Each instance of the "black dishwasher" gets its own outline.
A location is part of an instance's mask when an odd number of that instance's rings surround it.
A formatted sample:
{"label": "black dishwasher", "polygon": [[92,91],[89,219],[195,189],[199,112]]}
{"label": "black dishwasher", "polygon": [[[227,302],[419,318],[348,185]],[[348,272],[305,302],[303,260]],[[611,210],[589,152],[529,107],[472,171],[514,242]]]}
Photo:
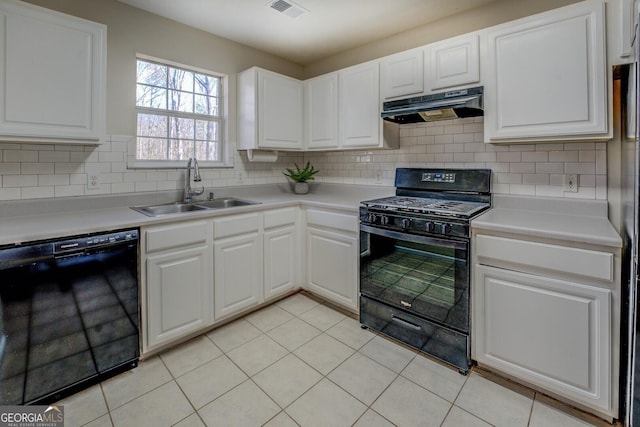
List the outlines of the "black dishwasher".
{"label": "black dishwasher", "polygon": [[132,229],[0,247],[0,405],[39,404],[50,403],[116,374],[137,366],[139,356],[138,247],[139,233],[137,229]]}

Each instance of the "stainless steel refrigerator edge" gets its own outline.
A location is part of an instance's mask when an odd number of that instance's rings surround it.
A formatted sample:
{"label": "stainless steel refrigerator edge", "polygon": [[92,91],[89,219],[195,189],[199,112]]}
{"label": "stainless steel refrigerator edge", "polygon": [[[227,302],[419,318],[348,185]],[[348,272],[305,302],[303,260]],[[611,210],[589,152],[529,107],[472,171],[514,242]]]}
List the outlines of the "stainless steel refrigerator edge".
{"label": "stainless steel refrigerator edge", "polygon": [[[624,242],[623,255],[623,288],[622,327],[621,336],[622,340],[621,357],[621,405],[620,418],[626,426],[640,425],[640,329],[638,323],[638,310],[640,310],[638,268],[639,205],[640,201],[638,169],[640,165],[639,157],[640,153],[638,133],[638,125],[640,121],[638,103],[640,99],[637,68],[637,63],[616,67],[613,74],[618,77],[614,82],[614,91],[620,100],[621,148],[621,184],[622,218],[620,230]],[[636,28],[635,48],[636,58],[640,57],[639,40],[640,31]]]}

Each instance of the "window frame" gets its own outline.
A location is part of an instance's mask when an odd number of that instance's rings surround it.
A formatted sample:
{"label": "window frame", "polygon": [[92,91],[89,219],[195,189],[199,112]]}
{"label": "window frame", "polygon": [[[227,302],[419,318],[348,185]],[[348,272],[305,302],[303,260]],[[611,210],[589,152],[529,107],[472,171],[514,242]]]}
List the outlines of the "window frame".
{"label": "window frame", "polygon": [[[222,111],[220,116],[221,136],[220,146],[221,154],[221,161],[211,161],[198,159],[199,166],[203,168],[220,168],[233,167],[233,157],[231,153],[228,130],[229,126],[229,75],[164,59],[137,53],[135,59],[134,94],[137,90],[137,65],[139,60],[151,62],[170,67],[220,78],[221,85],[220,89],[222,97],[220,104]],[[138,134],[137,136],[138,114],[153,113],[172,117],[183,118],[185,113],[175,111],[137,106],[134,96],[134,121],[136,130],[129,144],[127,165],[131,169],[170,169],[181,168],[186,165],[186,160],[146,160],[137,158]]]}

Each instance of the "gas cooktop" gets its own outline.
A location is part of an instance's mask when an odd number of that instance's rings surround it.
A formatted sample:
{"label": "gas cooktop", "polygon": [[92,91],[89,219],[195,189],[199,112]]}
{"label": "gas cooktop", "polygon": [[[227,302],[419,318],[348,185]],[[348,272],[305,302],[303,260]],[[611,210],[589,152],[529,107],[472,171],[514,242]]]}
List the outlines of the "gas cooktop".
{"label": "gas cooktop", "polygon": [[467,201],[439,199],[440,198],[422,197],[393,196],[389,197],[366,201],[362,202],[363,205],[371,209],[380,209],[388,211],[410,212],[433,215],[465,217],[470,217],[477,213],[489,207],[490,203]]}

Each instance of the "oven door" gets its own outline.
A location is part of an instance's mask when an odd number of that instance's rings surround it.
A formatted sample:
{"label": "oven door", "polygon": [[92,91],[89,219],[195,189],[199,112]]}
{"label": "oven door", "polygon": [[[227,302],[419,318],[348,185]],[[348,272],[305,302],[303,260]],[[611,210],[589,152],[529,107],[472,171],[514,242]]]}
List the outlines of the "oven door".
{"label": "oven door", "polygon": [[360,229],[361,254],[360,261],[360,291],[362,295],[397,308],[464,334],[469,334],[469,241],[444,239],[393,231],[361,224]]}

